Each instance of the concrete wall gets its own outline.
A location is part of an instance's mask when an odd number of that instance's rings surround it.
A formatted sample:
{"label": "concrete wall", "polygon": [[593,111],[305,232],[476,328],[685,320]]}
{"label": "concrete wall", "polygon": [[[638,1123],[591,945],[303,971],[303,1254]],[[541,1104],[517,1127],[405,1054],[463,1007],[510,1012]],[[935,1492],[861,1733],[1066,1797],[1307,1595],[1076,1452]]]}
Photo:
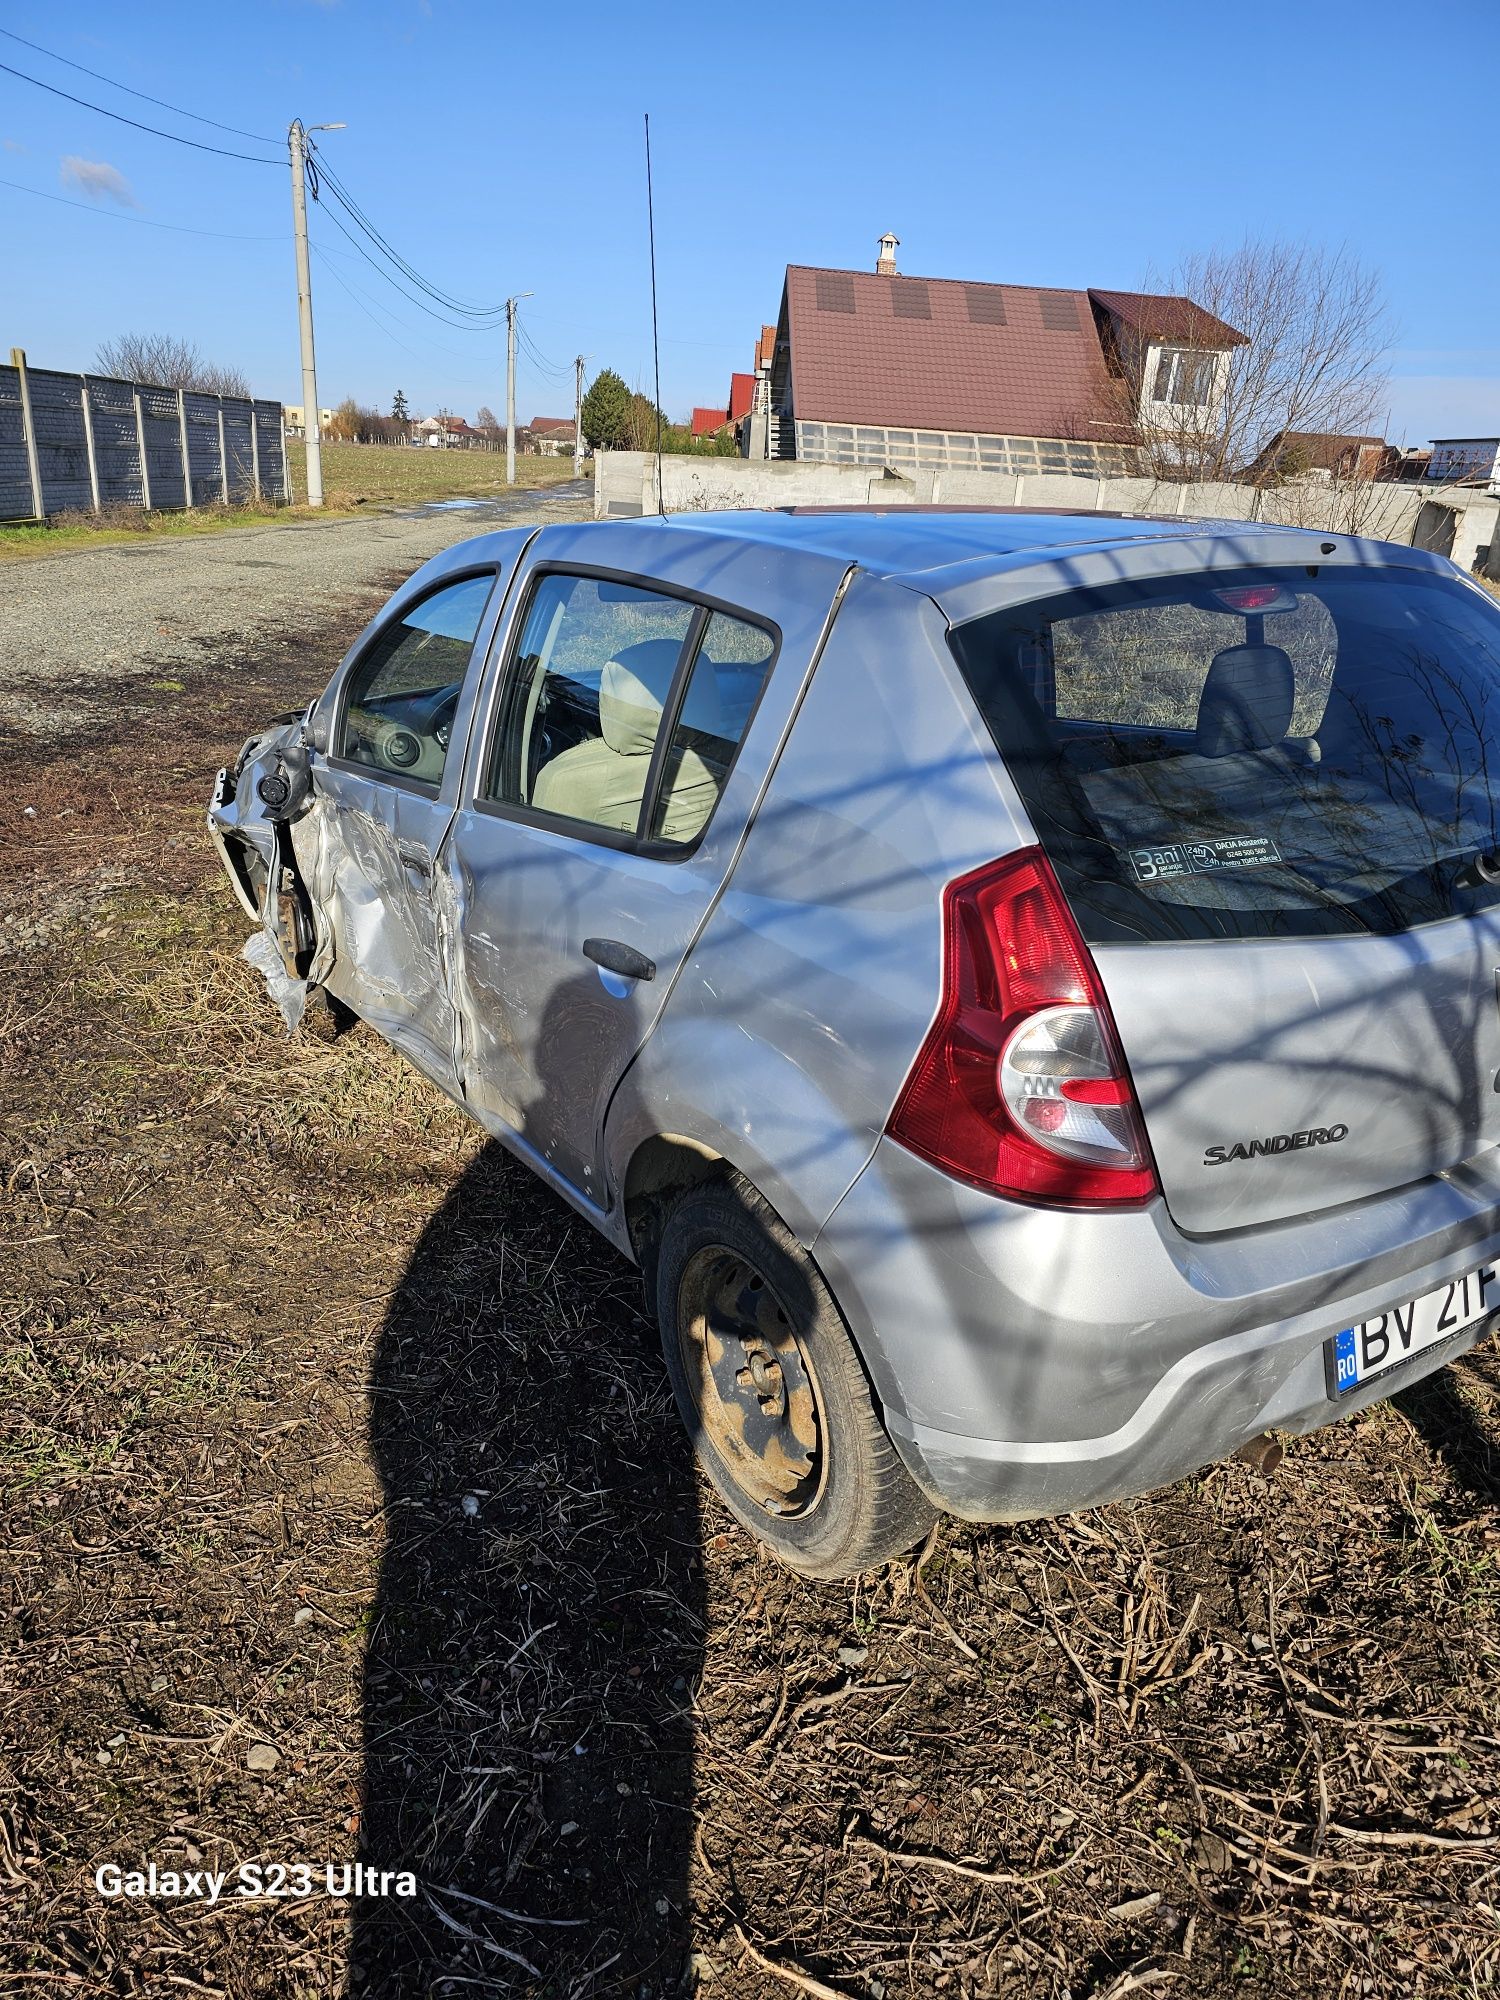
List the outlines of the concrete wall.
{"label": "concrete wall", "polygon": [[215,396],[30,367],[22,360],[0,368],[0,520],[43,518],[60,512],[114,504],[168,509],[244,500],[256,494],[279,499],[290,498],[283,448],[283,406],[266,400]]}
{"label": "concrete wall", "polygon": [[[1313,481],[1263,492],[1239,484],[1173,484],[1144,479],[1089,479],[1058,475],[1013,475],[921,469],[897,476],[876,467],[666,455],[662,461],[662,503],[668,512],[755,508],[924,504],[1050,508],[1131,515],[1221,519],[1254,519],[1384,539],[1436,549],[1466,568],[1474,568],[1482,550],[1500,540],[1496,527],[1500,501],[1472,488],[1438,491],[1397,483],[1349,486]],[[655,455],[645,453],[599,452],[595,460],[595,513],[598,518],[627,518],[658,511]]]}

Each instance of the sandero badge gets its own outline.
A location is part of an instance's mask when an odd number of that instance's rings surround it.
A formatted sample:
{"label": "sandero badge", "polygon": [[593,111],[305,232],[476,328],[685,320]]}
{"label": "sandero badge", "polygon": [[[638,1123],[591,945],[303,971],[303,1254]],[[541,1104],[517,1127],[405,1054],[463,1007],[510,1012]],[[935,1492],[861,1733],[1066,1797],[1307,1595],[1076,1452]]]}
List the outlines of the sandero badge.
{"label": "sandero badge", "polygon": [[1340,1142],[1347,1137],[1349,1128],[1346,1124],[1340,1123],[1326,1128],[1312,1128],[1289,1133],[1281,1133],[1225,1145],[1214,1145],[1206,1148],[1203,1164],[1207,1167],[1218,1166],[1238,1161]]}

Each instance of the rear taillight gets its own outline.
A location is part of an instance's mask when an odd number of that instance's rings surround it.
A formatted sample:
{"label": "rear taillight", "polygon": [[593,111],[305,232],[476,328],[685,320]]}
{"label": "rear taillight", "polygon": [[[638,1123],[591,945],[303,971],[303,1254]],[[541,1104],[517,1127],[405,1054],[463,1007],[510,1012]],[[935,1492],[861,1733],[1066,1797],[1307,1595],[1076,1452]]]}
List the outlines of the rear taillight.
{"label": "rear taillight", "polygon": [[889,1134],[910,1150],[978,1188],[1040,1204],[1087,1207],[1143,1203],[1159,1189],[1138,1106],[1093,963],[1046,858],[1033,847],[949,884],[943,899],[944,974],[940,1009],[891,1117]]}

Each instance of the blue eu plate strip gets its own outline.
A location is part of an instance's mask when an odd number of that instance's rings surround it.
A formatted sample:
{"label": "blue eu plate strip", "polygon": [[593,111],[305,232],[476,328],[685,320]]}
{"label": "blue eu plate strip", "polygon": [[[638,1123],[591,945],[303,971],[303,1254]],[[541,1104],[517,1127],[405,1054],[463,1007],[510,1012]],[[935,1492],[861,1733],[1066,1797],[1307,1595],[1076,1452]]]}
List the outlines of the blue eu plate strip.
{"label": "blue eu plate strip", "polygon": [[1342,1393],[1358,1385],[1358,1366],[1356,1352],[1355,1330],[1350,1328],[1341,1331],[1335,1336],[1334,1348],[1336,1392]]}

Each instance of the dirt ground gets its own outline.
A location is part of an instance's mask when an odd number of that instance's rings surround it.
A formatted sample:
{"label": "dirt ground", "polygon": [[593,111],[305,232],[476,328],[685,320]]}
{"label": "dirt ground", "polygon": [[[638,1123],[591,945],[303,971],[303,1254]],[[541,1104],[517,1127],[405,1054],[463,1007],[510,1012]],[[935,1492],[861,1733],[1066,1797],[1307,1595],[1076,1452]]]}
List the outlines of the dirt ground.
{"label": "dirt ground", "polygon": [[[241,645],[233,675],[174,659],[170,703],[150,700],[151,662],[56,734],[4,754],[0,874],[10,948],[0,963],[0,1230],[0,1994],[669,1997],[1120,2000],[1126,1995],[1479,1995],[1500,1974],[1500,1369],[1490,1349],[1354,1422],[1294,1443],[1271,1480],[1236,1462],[1133,1505],[1011,1530],[942,1526],[921,1554],[845,1587],[795,1582],[736,1530],[695,1471],[672,1413],[636,1273],[363,1028],[330,1045],[289,1039],[238,952],[244,928],[201,830],[211,773],[252,724],[305,698],[329,672],[361,614],[357,602],[313,632]],[[150,1900],[101,1894],[97,1869],[261,1869],[285,1894]],[[352,1862],[413,1877],[414,1894],[338,1894]]]}

